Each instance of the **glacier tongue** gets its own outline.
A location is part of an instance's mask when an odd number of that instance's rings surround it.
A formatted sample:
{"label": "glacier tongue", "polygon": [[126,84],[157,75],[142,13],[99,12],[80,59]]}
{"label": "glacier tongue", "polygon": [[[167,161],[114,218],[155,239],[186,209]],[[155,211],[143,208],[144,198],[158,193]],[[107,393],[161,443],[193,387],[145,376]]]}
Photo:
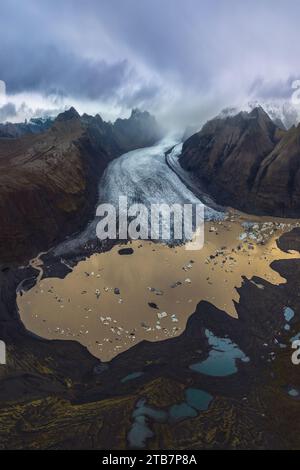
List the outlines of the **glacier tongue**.
{"label": "glacier tongue", "polygon": [[[165,152],[172,147],[171,157],[174,164],[180,155],[182,144],[172,137],[167,137],[154,146],[131,151],[112,161],[105,171],[99,183],[99,192],[98,203],[109,203],[118,208],[119,196],[127,196],[128,204],[140,203],[148,207],[152,204],[197,204],[201,202],[187,187],[177,175],[166,163]],[[73,251],[87,242],[96,239],[96,226],[99,219],[95,217],[79,235],[60,244],[55,250],[55,255],[63,255]],[[224,214],[213,209],[205,206],[205,219],[221,219]]]}

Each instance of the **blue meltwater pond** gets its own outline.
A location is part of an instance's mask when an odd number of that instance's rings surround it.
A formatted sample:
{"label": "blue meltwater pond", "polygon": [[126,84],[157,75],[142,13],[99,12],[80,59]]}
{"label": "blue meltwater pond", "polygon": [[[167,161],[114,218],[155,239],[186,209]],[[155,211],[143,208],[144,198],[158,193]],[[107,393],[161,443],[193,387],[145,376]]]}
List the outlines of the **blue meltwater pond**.
{"label": "blue meltwater pond", "polygon": [[206,329],[205,333],[211,348],[208,358],[203,361],[190,365],[190,369],[196,372],[212,376],[225,376],[233,374],[237,372],[236,360],[241,360],[244,362],[249,362],[250,360],[240,348],[229,338],[223,338],[215,336],[210,330]]}

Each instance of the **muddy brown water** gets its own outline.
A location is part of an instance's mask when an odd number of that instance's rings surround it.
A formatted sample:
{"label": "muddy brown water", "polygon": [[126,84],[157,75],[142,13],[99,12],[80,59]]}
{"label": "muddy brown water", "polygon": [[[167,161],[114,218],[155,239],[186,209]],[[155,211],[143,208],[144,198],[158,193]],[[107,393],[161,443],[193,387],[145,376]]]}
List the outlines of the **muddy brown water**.
{"label": "muddy brown water", "polygon": [[[125,247],[116,245],[111,251],[94,255],[78,264],[64,279],[54,278],[42,279],[40,275],[34,288],[16,297],[21,318],[27,329],[44,338],[77,340],[103,361],[107,361],[142,340],[158,341],[178,335],[184,330],[187,321],[200,300],[207,300],[233,317],[237,317],[234,302],[240,300],[236,288],[241,286],[243,276],[250,278],[257,276],[274,284],[284,283],[285,279],[269,267],[275,259],[291,259],[299,256],[297,252],[284,253],[276,246],[276,240],[281,234],[295,226],[295,222],[244,216],[237,213],[230,213],[225,221],[205,223],[205,246],[199,251],[187,251],[184,246],[172,248],[162,244],[137,240],[127,244],[134,250],[132,255],[119,255],[118,250]],[[256,236],[246,233],[242,223],[248,220],[259,222],[260,228],[255,233],[263,234],[264,244],[260,244]],[[42,266],[38,258],[30,263],[42,271]],[[270,225],[262,226],[267,221]]]}

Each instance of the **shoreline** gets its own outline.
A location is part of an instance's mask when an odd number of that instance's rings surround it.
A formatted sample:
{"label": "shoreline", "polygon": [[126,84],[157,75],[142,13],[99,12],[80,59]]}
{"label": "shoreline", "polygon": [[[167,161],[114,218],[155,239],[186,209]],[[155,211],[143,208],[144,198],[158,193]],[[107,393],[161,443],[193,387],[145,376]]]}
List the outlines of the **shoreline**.
{"label": "shoreline", "polygon": [[[142,240],[130,241],[125,245],[132,248],[131,256],[120,257],[118,250],[124,245],[117,242],[105,252],[92,254],[67,266],[62,266],[63,271],[57,276],[54,264],[49,278],[49,266],[38,283],[17,299],[26,327],[40,336],[50,339],[60,339],[76,340],[88,348],[99,359],[108,361],[125,349],[133,347],[137,342],[146,339],[152,341],[164,341],[184,330],[187,320],[199,302],[205,300],[222,309],[232,316],[236,316],[237,290],[245,277],[252,279],[255,275],[274,283],[282,282],[270,266],[274,259],[297,258],[298,254],[286,254],[277,248],[275,241],[283,232],[289,230],[288,226],[280,228],[263,220],[255,223],[259,227],[254,234],[251,228],[244,228],[245,220],[232,215],[226,220],[205,223],[205,245],[201,250],[189,251],[182,244],[171,248],[165,244]],[[118,349],[111,353],[111,342]],[[113,293],[117,288],[118,294]]]}
{"label": "shoreline", "polygon": [[[56,349],[66,352],[64,360],[68,364],[68,385],[59,385],[55,376],[59,370],[64,370],[63,361],[52,377],[51,386],[44,371],[37,374],[45,392],[39,392],[40,400],[36,405],[43,418],[45,425],[35,437],[36,448],[47,448],[50,444],[56,448],[65,448],[59,429],[50,437],[47,423],[59,423],[66,409],[69,431],[75,445],[79,445],[72,429],[72,423],[76,423],[76,430],[82,426],[81,413],[85,413],[86,421],[90,423],[90,433],[94,434],[99,415],[119,424],[118,430],[114,428],[114,438],[109,446],[113,449],[120,448],[119,435],[130,430],[124,409],[133,410],[139,397],[144,396],[150,406],[165,409],[183,399],[183,391],[188,387],[200,388],[211,394],[213,399],[207,411],[192,420],[186,419],[168,425],[169,433],[166,439],[164,431],[166,424],[155,425],[155,434],[147,444],[155,448],[162,446],[178,446],[179,428],[188,432],[191,425],[200,432],[203,427],[213,427],[218,419],[218,408],[239,415],[239,448],[257,447],[263,443],[274,446],[280,438],[281,445],[288,445],[290,435],[283,436],[286,405],[294,403],[284,388],[291,384],[297,389],[300,385],[296,368],[292,365],[288,351],[280,348],[273,343],[274,333],[280,342],[286,342],[287,333],[283,333],[284,319],[280,312],[284,305],[290,305],[296,313],[290,334],[300,326],[298,314],[299,300],[295,294],[295,284],[300,268],[300,263],[297,259],[288,261],[276,261],[276,268],[289,281],[280,287],[263,282],[266,289],[262,290],[247,280],[240,289],[240,301],[238,305],[240,321],[231,318],[207,302],[200,302],[188,322],[186,330],[178,337],[157,343],[142,342],[105,364],[93,360],[87,370],[83,363],[84,348],[71,342],[41,341],[34,338],[27,338],[41,364],[48,364],[46,359],[50,354],[54,359]],[[247,363],[237,362],[237,372],[226,377],[212,377],[189,370],[189,365],[207,358],[210,349],[205,333],[207,328],[220,338],[227,334],[251,360]],[[5,405],[5,395],[1,394],[5,416],[10,416],[13,431],[9,436],[1,431],[2,411],[0,415],[0,431],[2,446],[6,448],[22,447],[22,436],[18,431],[18,418],[13,415],[14,405]],[[196,442],[199,448],[209,448],[209,443],[194,440],[197,434],[191,433],[183,448],[188,448]],[[105,426],[92,445],[84,441],[87,448],[105,445]],[[248,437],[249,418],[254,429],[261,431],[260,442]],[[216,448],[233,448],[234,432],[223,442],[219,441]],[[25,401],[22,394],[21,417],[31,405],[33,398],[28,395]],[[122,383],[122,379],[135,371],[144,372],[139,378]],[[273,417],[275,410],[280,426],[274,426]],[[20,376],[17,380],[26,387],[26,379]],[[95,371],[87,381],[92,362]],[[44,358],[38,352],[41,347],[46,348]],[[268,358],[275,350],[275,360],[270,362]],[[265,309],[266,299],[274,307]],[[70,369],[71,357],[77,371]],[[89,385],[83,388],[78,384],[82,381]],[[234,424],[228,420],[226,430]],[[23,361],[27,354],[23,347]],[[262,412],[265,416],[264,421],[260,420]],[[294,249],[290,240],[288,248]],[[84,374],[80,380],[78,372]],[[266,398],[264,390],[269,390]],[[27,439],[23,446],[29,445]],[[119,409],[120,399],[123,404]],[[62,405],[57,401],[63,399]],[[51,407],[57,402],[56,408]],[[282,238],[287,241],[287,235]],[[32,437],[29,431],[28,439]]]}
{"label": "shoreline", "polygon": [[[27,448],[33,438],[30,430],[24,441],[24,433],[19,430],[20,422],[14,411],[18,406],[21,420],[25,420],[32,405],[37,406],[36,424],[40,430],[34,436],[35,448],[70,448],[59,431],[60,419],[65,419],[69,426],[68,434],[75,447],[79,445],[78,430],[83,429],[82,412],[95,442],[80,439],[88,449],[107,445],[107,426],[99,433],[97,425],[99,417],[118,424],[108,445],[113,449],[130,448],[121,436],[128,435],[132,413],[141,397],[145,397],[149,405],[165,411],[183,401],[185,390],[192,387],[209,392],[213,398],[207,410],[199,413],[194,419],[184,418],[174,423],[150,423],[156,428],[153,436],[145,445],[153,448],[172,447],[191,448],[194,444],[199,448],[211,448],[208,442],[198,441],[196,436],[205,429],[214,429],[225,409],[239,419],[239,448],[259,448],[262,444],[268,447],[293,445],[300,448],[300,441],[285,434],[285,422],[288,418],[287,409],[297,402],[287,394],[290,386],[300,391],[299,375],[290,360],[289,337],[300,331],[300,308],[296,282],[300,275],[299,252],[296,259],[272,261],[272,268],[288,281],[277,286],[258,276],[244,280],[238,289],[239,301],[235,304],[239,315],[238,321],[207,301],[200,301],[188,319],[186,327],[181,335],[158,342],[142,341],[107,362],[101,362],[77,341],[49,340],[32,335],[23,325],[17,314],[15,289],[25,277],[37,277],[38,273],[29,266],[1,273],[1,290],[0,305],[2,312],[0,331],[8,346],[8,366],[4,375],[0,376],[2,408],[0,415],[0,435],[3,448]],[[212,349],[207,338],[206,329],[219,338],[228,336],[251,361],[246,362],[236,359],[236,372],[224,377],[215,377],[191,370],[190,366],[206,361]],[[94,250],[90,247],[90,254],[76,253],[73,267],[67,258],[68,266],[59,262],[59,256],[51,267],[52,252],[42,255],[44,266],[43,280],[50,274],[63,278],[81,260],[93,255]],[[282,234],[276,244],[286,252],[299,249],[299,228]],[[224,425],[229,437],[224,440],[216,439],[215,447],[222,449],[236,448],[234,421],[229,420]],[[285,320],[282,312],[286,305],[296,312],[289,332],[284,331]],[[1,425],[9,418],[12,431],[8,436]],[[255,436],[260,431],[260,439],[249,438],[249,419]],[[101,251],[111,250],[115,244],[96,247]],[[180,439],[181,432],[190,436],[183,445]],[[279,427],[274,427],[273,416],[276,411]],[[43,427],[40,429],[39,416],[43,416]],[[126,378],[138,373],[142,374],[131,379]],[[12,395],[9,383],[14,383]],[[191,425],[197,433],[190,433]],[[295,428],[294,436],[300,435]],[[284,342],[286,349],[279,347]],[[51,431],[54,422],[56,431]],[[164,434],[167,425],[168,437]]]}

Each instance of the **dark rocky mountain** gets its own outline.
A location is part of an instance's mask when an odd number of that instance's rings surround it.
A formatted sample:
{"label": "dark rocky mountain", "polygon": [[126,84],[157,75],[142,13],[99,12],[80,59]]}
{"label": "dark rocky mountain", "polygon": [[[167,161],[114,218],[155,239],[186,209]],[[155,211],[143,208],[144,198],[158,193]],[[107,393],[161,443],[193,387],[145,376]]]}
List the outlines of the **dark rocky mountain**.
{"label": "dark rocky mountain", "polygon": [[133,109],[129,118],[122,119],[118,118],[115,123],[105,122],[98,114],[94,117],[84,114],[81,119],[83,123],[87,125],[90,137],[94,142],[98,141],[98,144],[103,146],[113,156],[118,156],[128,151],[152,145],[162,137],[162,131],[155,119],[151,114],[146,111],[142,112],[137,109]]}
{"label": "dark rocky mountain", "polygon": [[[27,259],[37,252],[47,248],[75,230],[80,229],[89,219],[96,203],[98,180],[109,162],[123,153],[138,147],[153,144],[159,139],[160,133],[155,120],[147,113],[133,113],[128,120],[119,120],[118,125],[104,122],[100,116],[81,116],[72,108],[58,116],[47,130],[37,133],[28,132],[17,138],[0,138],[0,215],[2,223],[0,235],[0,262]],[[139,130],[135,136],[134,132],[134,124]],[[148,121],[149,127],[145,126]]]}
{"label": "dark rocky mountain", "polygon": [[137,109],[133,109],[131,115],[128,119],[117,119],[114,124],[114,130],[118,137],[119,144],[123,147],[126,146],[130,150],[139,147],[146,147],[152,145],[155,136],[157,141],[161,136],[161,132],[155,119],[149,112],[145,111],[143,112]]}
{"label": "dark rocky mountain", "polygon": [[184,142],[180,162],[183,167],[199,177],[199,185],[204,185],[219,203],[232,206],[250,213],[266,214],[289,217],[300,217],[300,172],[300,125],[284,130],[276,125],[260,106],[249,112],[242,112],[234,116],[223,118],[218,117],[205,124],[200,132],[195,134]]}
{"label": "dark rocky mountain", "polygon": [[[99,114],[95,116],[84,114],[81,117],[82,124],[98,129],[109,147],[112,138],[118,146],[118,152],[130,151],[140,147],[145,147],[151,145],[162,137],[162,132],[155,118],[148,112],[137,109],[133,109],[129,118],[119,118],[113,123],[103,121]],[[38,134],[47,130],[53,125],[54,119],[50,117],[46,118],[32,118],[28,121],[17,123],[0,123],[0,138],[17,138],[29,134]],[[70,109],[58,115],[55,119],[56,121],[65,120],[76,117],[80,117],[79,113],[72,107]]]}

